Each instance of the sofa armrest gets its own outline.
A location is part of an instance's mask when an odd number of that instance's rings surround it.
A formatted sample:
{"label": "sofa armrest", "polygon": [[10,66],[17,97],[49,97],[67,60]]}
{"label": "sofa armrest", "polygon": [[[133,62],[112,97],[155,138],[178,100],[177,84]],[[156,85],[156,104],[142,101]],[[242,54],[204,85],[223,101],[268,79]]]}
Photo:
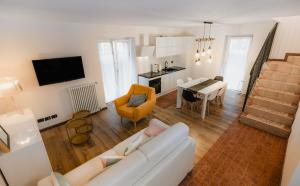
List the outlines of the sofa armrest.
{"label": "sofa armrest", "polygon": [[126,104],[127,102],[128,104],[129,96],[130,98],[129,94],[127,94],[114,100],[114,103],[117,109],[119,106]]}
{"label": "sofa armrest", "polygon": [[42,179],[43,180],[38,181],[37,186],[53,186],[52,179],[51,181],[51,176],[49,176]]}

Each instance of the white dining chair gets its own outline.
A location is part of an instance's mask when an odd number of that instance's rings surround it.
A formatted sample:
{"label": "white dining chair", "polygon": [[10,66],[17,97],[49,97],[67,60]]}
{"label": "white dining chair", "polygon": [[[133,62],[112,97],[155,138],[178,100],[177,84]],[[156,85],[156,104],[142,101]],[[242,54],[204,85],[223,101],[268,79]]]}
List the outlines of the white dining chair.
{"label": "white dining chair", "polygon": [[223,103],[222,98],[225,92],[225,88],[224,87],[220,89],[216,97],[216,103],[221,106],[223,105]]}
{"label": "white dining chair", "polygon": [[206,109],[208,116],[210,112],[210,103],[215,100],[217,96],[221,89],[219,89],[219,90],[214,92],[209,95],[208,94],[207,103]]}
{"label": "white dining chair", "polygon": [[192,81],[192,78],[191,77],[187,77],[188,82]]}
{"label": "white dining chair", "polygon": [[177,79],[177,83],[176,81],[177,86],[185,83],[184,82],[182,79]]}

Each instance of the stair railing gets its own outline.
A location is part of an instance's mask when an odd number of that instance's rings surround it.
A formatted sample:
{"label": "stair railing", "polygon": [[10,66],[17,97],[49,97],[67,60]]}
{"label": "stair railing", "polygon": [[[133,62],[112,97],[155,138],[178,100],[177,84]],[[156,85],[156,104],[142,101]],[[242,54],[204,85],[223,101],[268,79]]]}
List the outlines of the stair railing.
{"label": "stair railing", "polygon": [[251,93],[256,81],[256,80],[259,76],[260,75],[263,64],[268,60],[272,46],[275,34],[277,29],[278,24],[277,22],[269,33],[264,43],[252,68],[250,72],[250,77],[243,105],[243,107],[242,111],[246,110],[245,109],[248,98]]}

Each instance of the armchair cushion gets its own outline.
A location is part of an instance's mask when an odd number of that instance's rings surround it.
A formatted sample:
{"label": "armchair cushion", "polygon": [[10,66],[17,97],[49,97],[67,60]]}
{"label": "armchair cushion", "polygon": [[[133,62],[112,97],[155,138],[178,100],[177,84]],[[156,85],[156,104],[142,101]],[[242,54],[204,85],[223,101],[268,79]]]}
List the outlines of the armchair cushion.
{"label": "armchair cushion", "polygon": [[147,97],[147,94],[132,94],[130,97],[128,104],[129,107],[136,107],[142,104],[146,101]]}

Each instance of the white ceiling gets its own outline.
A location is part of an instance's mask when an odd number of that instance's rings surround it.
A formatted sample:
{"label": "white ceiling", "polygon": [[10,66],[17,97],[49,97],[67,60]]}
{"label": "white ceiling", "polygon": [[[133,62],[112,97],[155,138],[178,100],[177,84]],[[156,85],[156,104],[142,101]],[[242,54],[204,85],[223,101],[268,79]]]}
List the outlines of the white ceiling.
{"label": "white ceiling", "polygon": [[107,24],[123,24],[146,25],[184,26],[191,26],[198,25],[202,21],[208,20],[221,23],[240,23],[260,21],[270,20],[275,17],[293,16],[300,15],[300,0],[0,0],[0,16],[13,16],[37,18],[46,18],[65,21],[94,23]]}

